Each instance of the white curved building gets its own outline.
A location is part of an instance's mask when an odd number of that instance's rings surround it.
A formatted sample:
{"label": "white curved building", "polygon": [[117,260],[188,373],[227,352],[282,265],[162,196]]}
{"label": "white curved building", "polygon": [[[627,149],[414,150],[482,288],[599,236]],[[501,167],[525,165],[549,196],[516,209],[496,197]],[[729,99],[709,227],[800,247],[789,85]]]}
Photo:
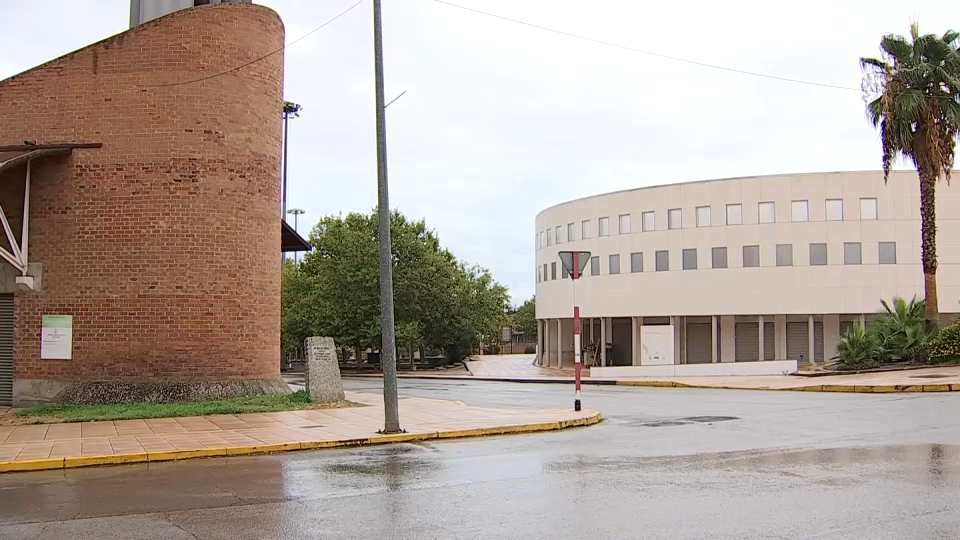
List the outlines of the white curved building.
{"label": "white curved building", "polygon": [[[573,305],[580,305],[584,342],[607,343],[591,376],[776,374],[795,371],[799,360],[833,358],[839,336],[846,327],[880,309],[880,299],[923,297],[923,277],[920,261],[919,187],[915,171],[894,172],[885,186],[881,172],[843,172],[735,178],[650,187],[604,194],[563,203],[544,210],[536,217],[537,315],[540,329],[538,362],[547,367],[573,366]],[[938,275],[939,307],[942,313],[960,313],[960,187],[939,183],[937,194],[939,271]],[[558,252],[589,251],[592,256],[576,286],[565,274]]]}

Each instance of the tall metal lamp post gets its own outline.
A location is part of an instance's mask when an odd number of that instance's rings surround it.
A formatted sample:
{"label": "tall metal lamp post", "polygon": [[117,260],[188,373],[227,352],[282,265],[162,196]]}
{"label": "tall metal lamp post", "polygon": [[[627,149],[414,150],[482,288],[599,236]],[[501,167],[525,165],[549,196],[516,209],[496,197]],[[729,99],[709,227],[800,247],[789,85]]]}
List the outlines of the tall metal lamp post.
{"label": "tall metal lamp post", "polygon": [[282,190],[282,198],[281,219],[284,219],[287,212],[287,180],[289,136],[288,138],[289,119],[299,117],[299,113],[302,108],[301,105],[288,101],[284,101],[282,112],[282,116],[284,125],[283,144],[283,149]]}
{"label": "tall metal lamp post", "polygon": [[[575,411],[581,411],[581,372],[582,368],[580,324],[580,313],[576,298],[576,282],[582,274],[586,264],[590,259],[591,253],[584,251],[560,251],[559,256],[564,267],[570,276],[573,284],[573,321],[575,364],[575,402],[574,407]],[[558,351],[558,355],[562,355],[562,351]]]}
{"label": "tall metal lamp post", "polygon": [[[294,216],[294,231],[298,233],[298,216],[306,213],[306,211],[302,209],[296,208],[291,208],[286,211],[287,214]],[[298,252],[295,252],[295,264],[298,263]]]}

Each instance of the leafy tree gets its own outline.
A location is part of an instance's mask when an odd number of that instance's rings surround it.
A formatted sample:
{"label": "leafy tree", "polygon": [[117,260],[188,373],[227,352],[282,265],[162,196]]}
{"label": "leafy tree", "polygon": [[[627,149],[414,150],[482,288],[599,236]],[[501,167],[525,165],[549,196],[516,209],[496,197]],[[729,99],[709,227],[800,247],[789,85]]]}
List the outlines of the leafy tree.
{"label": "leafy tree", "polygon": [[891,303],[881,300],[884,311],[869,322],[866,330],[877,337],[877,341],[883,350],[883,360],[898,360],[914,362],[926,360],[927,346],[932,335],[930,329],[925,321],[925,306],[923,301],[915,298],[908,301],[900,297],[895,297]]}
{"label": "leafy tree", "polygon": [[527,335],[536,336],[537,334],[536,308],[535,297],[532,297],[524,302],[520,307],[510,314],[510,323],[513,329],[522,332]]}
{"label": "leafy tree", "polygon": [[860,63],[867,75],[864,87],[865,92],[875,91],[880,95],[866,104],[869,120],[880,130],[884,176],[886,182],[893,160],[899,156],[911,161],[918,172],[920,193],[922,265],[925,278],[925,317],[929,324],[938,325],[939,319],[936,275],[937,269],[935,193],[936,183],[942,176],[949,181],[954,162],[955,143],[960,129],[960,53],[957,43],[960,33],[951,30],[940,36],[931,34],[921,35],[915,22],[910,29],[910,39],[894,34],[884,36],[880,43],[882,58],[861,58]]}
{"label": "leafy tree", "polygon": [[[442,351],[449,358],[458,360],[470,353],[482,336],[497,333],[504,320],[507,292],[485,269],[465,265],[441,246],[438,238],[423,220],[412,221],[395,211],[391,217],[391,234],[393,243],[395,318],[398,348],[410,351],[423,347]],[[284,271],[283,321],[284,343],[300,343],[309,335],[333,336],[340,343],[357,349],[380,348],[380,319],[377,224],[377,216],[351,213],[344,217],[331,215],[322,219],[309,236],[314,250],[306,255],[299,271]]]}
{"label": "leafy tree", "polygon": [[883,354],[882,348],[876,335],[868,331],[857,321],[850,330],[840,337],[837,346],[839,370],[850,370],[867,369],[877,367]]}

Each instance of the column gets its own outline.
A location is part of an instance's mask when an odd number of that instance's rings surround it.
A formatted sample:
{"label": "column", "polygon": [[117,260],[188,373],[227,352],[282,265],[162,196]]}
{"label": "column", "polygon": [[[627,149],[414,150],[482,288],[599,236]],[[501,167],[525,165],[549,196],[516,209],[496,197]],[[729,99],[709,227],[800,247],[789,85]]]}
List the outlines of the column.
{"label": "column", "polygon": [[670,316],[670,323],[673,327],[674,343],[674,364],[678,364],[682,363],[682,343],[680,333],[680,316]]}
{"label": "column", "polygon": [[537,353],[536,364],[542,366],[543,364],[543,349],[542,345],[543,337],[543,326],[541,320],[537,319],[537,337],[538,341],[536,355]]}
{"label": "column", "polygon": [[835,314],[833,315],[823,315],[823,325],[824,359],[827,360],[837,356],[837,344],[840,338],[839,315]]}
{"label": "column", "polygon": [[786,340],[786,325],[787,319],[786,315],[775,315],[774,319],[775,327],[775,359],[787,359]]}
{"label": "column", "polygon": [[639,333],[638,332],[638,317],[631,317],[632,336],[631,349],[631,365],[635,366],[639,365],[638,342]]}
{"label": "column", "polygon": [[556,319],[557,335],[557,368],[562,368],[562,354],[563,350],[562,341],[562,319]]}
{"label": "column", "polygon": [[814,333],[814,315],[808,315],[808,350],[809,358],[807,358],[807,362],[813,363],[815,362],[816,356],[814,350],[815,346]]}
{"label": "column", "polygon": [[718,327],[718,321],[717,316],[711,316],[711,334],[712,350],[711,363],[717,363],[719,359],[718,356],[718,345],[717,341]]}
{"label": "column", "polygon": [[866,328],[866,324],[865,315],[860,313],[859,320],[861,328]]}
{"label": "column", "polygon": [[736,347],[735,316],[730,315],[720,316],[721,345],[720,358],[720,362],[734,362],[736,358]]}
{"label": "column", "polygon": [[765,323],[764,318],[761,314],[759,317],[758,315],[759,335],[759,361],[763,361],[765,358],[764,350],[765,352],[765,342],[764,327]]}
{"label": "column", "polygon": [[603,316],[600,320],[601,324],[600,333],[600,341],[599,345],[600,351],[600,366],[607,366],[606,346],[607,338],[607,331],[606,318]]}

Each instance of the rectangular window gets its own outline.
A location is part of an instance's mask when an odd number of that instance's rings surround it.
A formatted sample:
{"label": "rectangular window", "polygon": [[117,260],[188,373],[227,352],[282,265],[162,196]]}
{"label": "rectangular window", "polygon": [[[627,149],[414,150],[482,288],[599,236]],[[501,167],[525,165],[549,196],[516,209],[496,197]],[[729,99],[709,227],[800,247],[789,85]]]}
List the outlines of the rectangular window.
{"label": "rectangular window", "polygon": [[896,242],[879,242],[879,264],[897,264],[896,255]]}
{"label": "rectangular window", "polygon": [[620,274],[620,258],[619,254],[615,254],[609,256],[608,264],[609,274]]}
{"label": "rectangular window", "polygon": [[776,266],[793,266],[793,251],[792,244],[776,244]]}
{"label": "rectangular window", "polygon": [[848,242],[844,244],[844,265],[858,265],[862,264],[862,259],[861,244],[858,242]]}
{"label": "rectangular window", "polygon": [[562,265],[561,266],[561,277],[562,279],[566,279],[570,277],[570,275],[568,271],[567,270],[566,266]]}
{"label": "rectangular window", "polygon": [[861,216],[861,220],[878,220],[878,214],[877,199],[873,198],[864,198],[860,200]]}
{"label": "rectangular window", "polygon": [[642,252],[637,253],[631,253],[631,273],[639,273],[643,272],[643,256]]}
{"label": "rectangular window", "polygon": [[773,202],[760,202],[758,205],[758,223],[776,223],[775,203]]}
{"label": "rectangular window", "polygon": [[590,260],[590,268],[592,276],[596,276],[600,275],[600,265],[598,256],[593,256]]}
{"label": "rectangular window", "polygon": [[536,275],[537,283],[540,283],[541,281],[541,275],[540,268],[539,264],[536,268]]}
{"label": "rectangular window", "polygon": [[655,212],[651,211],[642,213],[642,230],[646,232],[655,231]]}
{"label": "rectangular window", "polygon": [[557,278],[557,264],[556,262],[552,262],[551,264],[550,262],[551,272],[551,280],[556,280]]}
{"label": "rectangular window", "polygon": [[551,229],[547,229],[546,232],[546,246],[551,246],[553,242],[553,230]]}
{"label": "rectangular window", "polygon": [[542,248],[545,246],[545,234],[542,230],[539,234],[539,247]]}
{"label": "rectangular window", "polygon": [[824,243],[811,243],[809,246],[809,256],[810,260],[809,265],[814,266],[827,265],[827,245]]}
{"label": "rectangular window", "polygon": [[730,204],[726,206],[726,225],[742,225],[742,204]]}
{"label": "rectangular window", "polygon": [[605,217],[599,218],[598,236],[605,237],[609,235],[609,218]]}
{"label": "rectangular window", "polygon": [[694,247],[689,249],[682,249],[682,270],[693,270],[697,269],[697,251]]}
{"label": "rectangular window", "polygon": [[582,229],[582,234],[581,238],[585,240],[591,238],[591,220],[584,220],[581,225]]}
{"label": "rectangular window", "polygon": [[545,262],[545,264],[543,264],[543,281],[546,282],[547,280],[548,273],[547,272],[548,266]]}
{"label": "rectangular window", "polygon": [[760,254],[758,245],[749,245],[747,246],[743,246],[743,267],[760,267]]}
{"label": "rectangular window", "polygon": [[571,242],[575,240],[575,224],[570,222],[567,226],[567,242]]}
{"label": "rectangular window", "polygon": [[697,227],[707,227],[711,226],[711,207],[708,206],[696,207],[696,221]]}
{"label": "rectangular window", "polygon": [[826,221],[843,221],[843,203],[842,199],[827,199],[825,203],[826,217]]}
{"label": "rectangular window", "polygon": [[627,234],[631,232],[631,217],[629,214],[619,215],[619,234]]}
{"label": "rectangular window", "polygon": [[669,271],[669,251],[655,251],[655,271]]}
{"label": "rectangular window", "polygon": [[792,222],[805,222],[809,221],[809,214],[808,201],[804,200],[799,200],[797,201],[792,201],[791,205],[792,213]]}
{"label": "rectangular window", "polygon": [[726,268],[728,267],[727,258],[727,247],[713,247],[712,250],[712,268],[719,269]]}
{"label": "rectangular window", "polygon": [[682,209],[669,209],[668,212],[668,229],[678,229],[682,228]]}
{"label": "rectangular window", "polygon": [[555,229],[555,237],[557,245],[562,243],[561,237],[561,233],[562,231],[561,226],[556,226]]}

